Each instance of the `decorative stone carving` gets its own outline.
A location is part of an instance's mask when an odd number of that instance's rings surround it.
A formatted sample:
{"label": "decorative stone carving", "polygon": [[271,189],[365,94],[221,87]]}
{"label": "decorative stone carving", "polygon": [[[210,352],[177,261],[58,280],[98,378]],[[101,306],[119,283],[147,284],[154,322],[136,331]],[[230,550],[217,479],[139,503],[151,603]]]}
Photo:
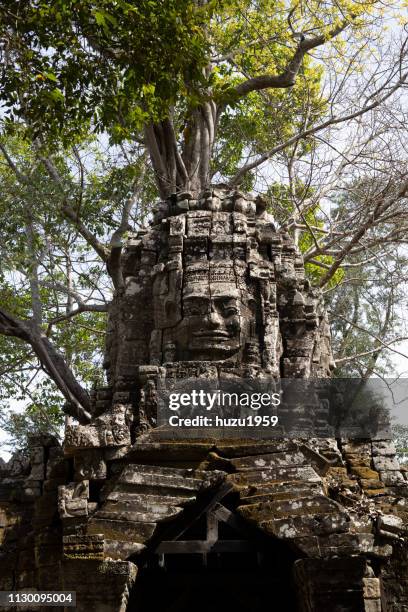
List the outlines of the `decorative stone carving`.
{"label": "decorative stone carving", "polygon": [[184,194],[175,196],[160,204],[154,216],[153,226],[131,237],[124,251],[122,262],[125,290],[116,296],[111,310],[105,362],[109,381],[116,391],[135,391],[135,383],[139,394],[134,433],[138,435],[156,424],[152,383],[146,386],[141,368],[149,365],[162,368],[161,376],[167,378],[173,376],[174,364],[191,372],[208,368],[209,362],[215,365],[215,379],[225,367],[238,376],[253,377],[265,374],[274,377],[289,377],[328,376],[333,365],[330,349],[330,332],[320,293],[305,280],[302,260],[286,229],[278,230],[262,199],[220,188],[208,190],[196,201]]}
{"label": "decorative stone carving", "polygon": [[89,486],[89,481],[82,481],[77,483],[71,483],[68,485],[60,486],[58,489],[58,508],[61,518],[77,517],[82,516],[88,516],[88,510]]}
{"label": "decorative stone carving", "polygon": [[70,449],[80,449],[95,448],[117,446],[124,446],[130,444],[130,426],[132,419],[132,411],[131,406],[120,404],[113,404],[110,410],[94,420],[90,426],[75,425],[71,425],[66,428],[64,444],[66,452],[70,452]]}

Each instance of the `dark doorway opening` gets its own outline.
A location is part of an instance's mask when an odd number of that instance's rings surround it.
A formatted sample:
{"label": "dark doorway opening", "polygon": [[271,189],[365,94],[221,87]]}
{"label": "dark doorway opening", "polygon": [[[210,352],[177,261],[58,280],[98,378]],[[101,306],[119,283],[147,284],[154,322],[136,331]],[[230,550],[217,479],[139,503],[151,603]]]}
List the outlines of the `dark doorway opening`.
{"label": "dark doorway opening", "polygon": [[296,612],[296,604],[292,579],[292,569],[293,559],[281,550],[268,552],[222,553],[210,553],[206,555],[164,555],[155,559],[153,558],[139,571],[128,608],[128,612],[270,612]]}
{"label": "dark doorway opening", "polygon": [[128,612],[231,612],[296,612],[297,608],[293,578],[293,565],[298,556],[284,542],[256,534],[234,513],[218,503],[208,508],[193,521],[172,540],[162,540],[155,550],[145,559],[139,571],[128,605]]}

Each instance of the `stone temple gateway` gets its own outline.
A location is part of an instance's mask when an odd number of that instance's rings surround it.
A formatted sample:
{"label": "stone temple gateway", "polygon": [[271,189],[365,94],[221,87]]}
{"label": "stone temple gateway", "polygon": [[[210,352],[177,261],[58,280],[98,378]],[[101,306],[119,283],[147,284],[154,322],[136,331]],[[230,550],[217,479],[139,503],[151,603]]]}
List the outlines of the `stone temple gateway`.
{"label": "stone temple gateway", "polygon": [[331,611],[408,612],[408,479],[395,457],[395,449],[388,440],[352,440],[331,438],[258,440],[240,439],[175,439],[157,424],[157,386],[159,380],[212,379],[225,375],[253,379],[265,375],[275,378],[328,378],[333,367],[330,346],[330,332],[320,293],[305,278],[303,261],[285,228],[277,230],[261,199],[215,187],[195,198],[189,193],[177,194],[159,205],[150,228],[130,237],[122,255],[123,288],[115,295],[110,312],[105,361],[108,385],[94,392],[92,422],[67,425],[63,447],[53,438],[33,438],[29,461],[16,457],[1,469],[0,500],[0,590],[72,590],[77,592],[77,610],[112,612],[183,611]]}

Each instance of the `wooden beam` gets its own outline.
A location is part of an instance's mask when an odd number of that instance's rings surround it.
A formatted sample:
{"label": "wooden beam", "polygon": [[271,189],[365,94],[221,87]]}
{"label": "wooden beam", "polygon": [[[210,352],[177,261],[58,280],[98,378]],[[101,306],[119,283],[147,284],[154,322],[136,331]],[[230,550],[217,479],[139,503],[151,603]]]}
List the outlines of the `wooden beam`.
{"label": "wooden beam", "polygon": [[211,542],[216,542],[218,539],[218,522],[217,518],[213,512],[209,511],[206,516],[207,523],[206,527],[207,533],[206,541]]}
{"label": "wooden beam", "polygon": [[185,540],[183,541],[164,541],[159,544],[155,551],[158,554],[194,554],[217,553],[232,553],[254,551],[254,552],[258,550],[257,546],[252,542],[247,540],[219,540],[214,542],[203,540]]}
{"label": "wooden beam", "polygon": [[[220,501],[234,489],[232,483],[226,482],[221,485],[214,493],[211,498],[202,505],[197,508],[195,504],[191,509],[187,506],[183,512],[182,517],[168,528],[162,535],[162,541],[175,540],[179,538],[200,519],[201,516],[210,510]],[[157,552],[158,548],[157,547],[153,550]]]}
{"label": "wooden beam", "polygon": [[212,511],[212,512],[218,520],[225,523],[232,528],[239,532],[247,538],[252,540],[254,535],[254,529],[249,526],[247,522],[243,518],[236,514],[231,511],[221,504],[217,503]]}

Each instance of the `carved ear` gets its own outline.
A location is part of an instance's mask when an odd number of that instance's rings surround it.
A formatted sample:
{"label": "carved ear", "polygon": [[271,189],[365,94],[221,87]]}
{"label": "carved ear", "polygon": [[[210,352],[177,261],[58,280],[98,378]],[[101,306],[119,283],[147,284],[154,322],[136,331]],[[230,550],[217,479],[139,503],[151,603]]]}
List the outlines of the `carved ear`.
{"label": "carved ear", "polygon": [[177,308],[177,304],[173,301],[166,301],[164,306],[166,317],[170,318],[168,319],[172,319],[176,312]]}
{"label": "carved ear", "polygon": [[257,308],[257,303],[254,297],[252,296],[251,295],[248,299],[247,305],[253,316],[255,316]]}

